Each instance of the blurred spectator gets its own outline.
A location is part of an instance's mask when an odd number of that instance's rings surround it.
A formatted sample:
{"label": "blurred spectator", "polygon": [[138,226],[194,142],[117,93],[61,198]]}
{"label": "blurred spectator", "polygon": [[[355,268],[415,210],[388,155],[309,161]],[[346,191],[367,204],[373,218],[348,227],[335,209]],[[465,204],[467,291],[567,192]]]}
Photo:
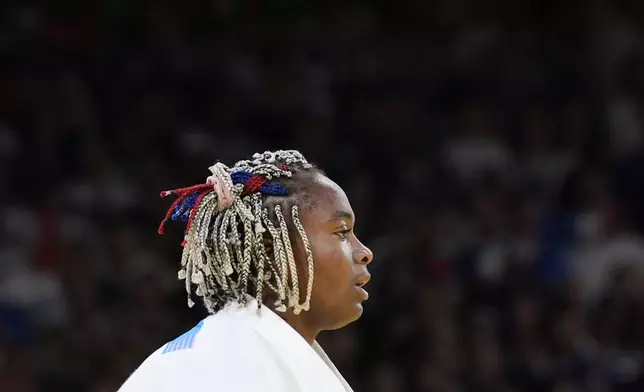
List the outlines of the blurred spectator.
{"label": "blurred spectator", "polygon": [[230,162],[264,149],[296,147],[342,183],[357,214],[357,229],[376,254],[365,315],[355,326],[321,335],[322,343],[356,391],[481,392],[644,391],[644,209],[642,101],[644,97],[642,7],[636,2],[546,2],[449,0],[409,3],[198,0],[178,3],[166,1],[10,1],[2,5],[0,87],[0,391],[114,391],[150,352],[194,325],[204,310],[186,308],[182,286],[176,282],[180,228],[171,229],[167,240],[156,239],[156,227],[166,206],[157,200],[158,191],[204,180],[212,160]]}

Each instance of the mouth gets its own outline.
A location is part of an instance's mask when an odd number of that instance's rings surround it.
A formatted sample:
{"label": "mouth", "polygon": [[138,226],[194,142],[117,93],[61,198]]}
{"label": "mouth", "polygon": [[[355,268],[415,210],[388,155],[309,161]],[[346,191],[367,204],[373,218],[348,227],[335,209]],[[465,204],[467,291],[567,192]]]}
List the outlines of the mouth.
{"label": "mouth", "polygon": [[368,283],[371,278],[371,276],[370,274],[366,274],[361,276],[360,276],[355,284],[356,287],[361,288]]}
{"label": "mouth", "polygon": [[362,287],[367,284],[371,277],[368,273],[365,275],[361,276],[357,281],[354,286],[359,296],[361,301],[366,301],[369,297],[369,293]]}

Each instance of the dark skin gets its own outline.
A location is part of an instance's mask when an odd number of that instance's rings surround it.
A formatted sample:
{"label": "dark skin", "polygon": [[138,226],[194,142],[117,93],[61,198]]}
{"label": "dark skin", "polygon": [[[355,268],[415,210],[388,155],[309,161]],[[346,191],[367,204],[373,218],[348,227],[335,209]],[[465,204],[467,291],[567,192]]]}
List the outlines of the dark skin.
{"label": "dark skin", "polygon": [[[310,309],[295,316],[291,310],[284,313],[277,313],[311,344],[321,331],[337,329],[357,320],[363,313],[362,302],[368,298],[368,294],[360,287],[371,278],[366,268],[373,258],[372,252],[358,240],[353,230],[355,223],[355,216],[345,193],[338,185],[323,175],[316,175],[313,186],[307,189],[312,203],[312,208],[300,209],[300,219],[309,239],[313,254],[315,271]],[[295,235],[291,237],[298,270],[301,302],[305,299],[308,274],[307,262],[302,241]]]}

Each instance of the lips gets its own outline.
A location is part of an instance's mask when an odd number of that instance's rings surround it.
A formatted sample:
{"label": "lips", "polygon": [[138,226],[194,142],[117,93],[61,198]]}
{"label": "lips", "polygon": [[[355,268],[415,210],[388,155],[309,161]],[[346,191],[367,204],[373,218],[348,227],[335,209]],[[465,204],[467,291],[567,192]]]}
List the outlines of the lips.
{"label": "lips", "polygon": [[361,288],[368,283],[371,278],[371,275],[369,274],[364,274],[366,275],[361,275],[357,280],[355,284],[355,286]]}
{"label": "lips", "polygon": [[364,275],[359,278],[354,287],[357,292],[359,296],[361,301],[365,301],[369,299],[369,294],[363,287],[370,279],[370,275]]}

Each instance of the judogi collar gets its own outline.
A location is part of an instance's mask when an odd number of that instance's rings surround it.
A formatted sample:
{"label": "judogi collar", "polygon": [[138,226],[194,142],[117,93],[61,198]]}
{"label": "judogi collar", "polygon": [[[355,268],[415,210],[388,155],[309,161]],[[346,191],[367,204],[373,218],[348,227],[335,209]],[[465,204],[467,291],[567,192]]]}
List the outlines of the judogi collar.
{"label": "judogi collar", "polygon": [[217,390],[236,392],[352,392],[351,388],[316,341],[311,346],[301,335],[270,309],[262,305],[258,310],[257,302],[253,299],[243,306],[237,303],[230,303],[217,313],[201,321],[196,327],[158,349],[133,373],[119,391],[124,392],[183,392]]}

